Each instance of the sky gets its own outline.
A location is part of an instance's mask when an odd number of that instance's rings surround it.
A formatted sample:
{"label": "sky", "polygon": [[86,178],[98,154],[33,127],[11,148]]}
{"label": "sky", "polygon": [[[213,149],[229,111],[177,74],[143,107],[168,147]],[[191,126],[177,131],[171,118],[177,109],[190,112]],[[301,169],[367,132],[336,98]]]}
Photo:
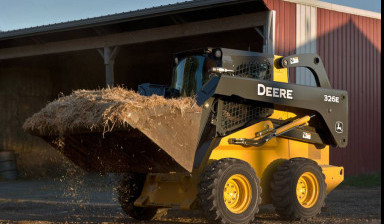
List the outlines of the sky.
{"label": "sky", "polygon": [[[130,11],[140,9],[167,4],[173,4],[178,2],[182,2],[185,0],[0,0],[0,30],[5,31],[55,23],[94,17],[111,14]],[[344,5],[363,9],[377,12],[381,12],[381,0],[323,0],[331,3]]]}

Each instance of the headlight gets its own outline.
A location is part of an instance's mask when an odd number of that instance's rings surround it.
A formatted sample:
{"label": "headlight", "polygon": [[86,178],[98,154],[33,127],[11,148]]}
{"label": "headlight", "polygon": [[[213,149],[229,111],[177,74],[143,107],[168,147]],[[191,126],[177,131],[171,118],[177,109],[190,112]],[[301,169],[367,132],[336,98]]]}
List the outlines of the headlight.
{"label": "headlight", "polygon": [[221,58],[222,56],[222,51],[221,50],[217,50],[216,52],[215,50],[215,57],[217,58]]}

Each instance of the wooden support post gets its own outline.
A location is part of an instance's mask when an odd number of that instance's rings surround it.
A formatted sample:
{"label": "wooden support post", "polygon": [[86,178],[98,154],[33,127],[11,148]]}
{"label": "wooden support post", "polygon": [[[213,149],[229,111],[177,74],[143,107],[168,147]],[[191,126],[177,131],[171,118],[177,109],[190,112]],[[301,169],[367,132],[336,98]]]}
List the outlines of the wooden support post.
{"label": "wooden support post", "polygon": [[115,59],[120,49],[119,45],[114,47],[104,47],[104,49],[98,49],[98,51],[104,60],[105,67],[106,83],[106,87],[108,88],[112,88],[114,85],[114,67]]}

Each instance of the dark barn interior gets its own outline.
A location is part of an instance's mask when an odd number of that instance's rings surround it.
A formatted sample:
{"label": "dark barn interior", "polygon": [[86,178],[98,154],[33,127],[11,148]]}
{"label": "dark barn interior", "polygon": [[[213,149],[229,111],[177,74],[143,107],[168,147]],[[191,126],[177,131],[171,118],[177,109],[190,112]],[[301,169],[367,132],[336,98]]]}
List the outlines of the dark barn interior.
{"label": "dark barn interior", "polygon": [[[94,24],[87,21],[76,21],[45,27],[38,27],[25,30],[15,31],[12,38],[3,37],[0,41],[0,100],[1,104],[0,123],[2,130],[0,134],[0,149],[7,150],[13,150],[19,155],[18,160],[20,172],[25,176],[42,175],[55,175],[56,170],[61,168],[57,165],[64,158],[40,139],[24,133],[21,127],[26,118],[38,111],[61,94],[68,94],[77,89],[89,89],[104,88],[106,84],[106,67],[102,58],[103,47],[119,47],[119,51],[112,63],[114,67],[114,84],[136,90],[138,85],[142,83],[170,84],[172,72],[172,57],[174,53],[186,50],[210,47],[221,47],[262,52],[265,44],[265,26],[268,15],[264,3],[249,1],[233,6],[230,1],[226,3],[212,5],[206,4],[202,1],[199,5],[188,9],[178,8],[157,8],[158,12],[149,10],[149,12],[139,11],[117,16],[95,18]],[[242,20],[241,16],[251,16],[254,20]],[[149,36],[145,34],[147,30],[152,34],[160,36]],[[240,19],[231,17],[240,14]],[[221,22],[221,17],[229,19]]]}

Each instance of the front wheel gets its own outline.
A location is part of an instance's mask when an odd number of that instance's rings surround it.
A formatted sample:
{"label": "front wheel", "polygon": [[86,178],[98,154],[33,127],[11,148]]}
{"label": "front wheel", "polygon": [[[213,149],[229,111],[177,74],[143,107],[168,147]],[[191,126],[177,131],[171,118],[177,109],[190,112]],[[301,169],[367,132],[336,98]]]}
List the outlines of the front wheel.
{"label": "front wheel", "polygon": [[278,214],[282,217],[289,220],[303,220],[311,218],[319,214],[325,203],[326,191],[325,177],[320,166],[314,161],[304,158],[293,158],[281,164],[277,169],[273,175],[271,186],[272,191],[271,193],[273,204]]}
{"label": "front wheel", "polygon": [[247,224],[252,222],[259,210],[259,205],[261,201],[261,189],[259,179],[256,174],[254,169],[247,163],[243,161],[235,159],[224,159],[213,162],[202,174],[199,186],[199,200],[202,208],[210,220],[220,223],[241,224]]}

